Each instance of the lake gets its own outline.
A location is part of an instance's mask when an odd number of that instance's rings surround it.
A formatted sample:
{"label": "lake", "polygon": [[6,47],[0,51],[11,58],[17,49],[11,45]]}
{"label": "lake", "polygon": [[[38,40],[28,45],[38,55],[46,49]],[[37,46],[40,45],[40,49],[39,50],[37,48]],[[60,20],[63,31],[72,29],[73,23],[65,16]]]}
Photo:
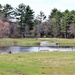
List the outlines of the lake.
{"label": "lake", "polygon": [[33,52],[46,51],[75,51],[75,47],[24,47],[16,46],[13,46],[9,47],[0,47],[0,53],[5,53],[5,54],[10,52],[11,50],[11,53],[15,53],[26,52]]}

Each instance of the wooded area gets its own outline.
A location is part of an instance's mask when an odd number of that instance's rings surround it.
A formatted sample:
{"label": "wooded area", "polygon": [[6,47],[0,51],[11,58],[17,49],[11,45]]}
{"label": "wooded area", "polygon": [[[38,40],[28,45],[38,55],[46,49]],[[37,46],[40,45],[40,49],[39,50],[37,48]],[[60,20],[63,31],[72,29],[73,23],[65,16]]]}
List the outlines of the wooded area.
{"label": "wooded area", "polygon": [[33,37],[31,38],[36,37],[49,37],[47,38],[51,37],[64,38],[75,38],[75,10],[70,11],[68,10],[64,10],[66,11],[62,12],[59,10],[55,8],[52,10],[48,17],[48,19],[46,19],[46,14],[45,16],[44,12],[40,11],[40,12],[35,18],[35,14],[34,9],[33,11],[29,5],[26,5],[22,3],[23,4],[19,4],[17,8],[13,8],[11,5],[7,4],[3,6],[0,3],[0,36],[1,38],[4,37],[16,38],[25,37]]}

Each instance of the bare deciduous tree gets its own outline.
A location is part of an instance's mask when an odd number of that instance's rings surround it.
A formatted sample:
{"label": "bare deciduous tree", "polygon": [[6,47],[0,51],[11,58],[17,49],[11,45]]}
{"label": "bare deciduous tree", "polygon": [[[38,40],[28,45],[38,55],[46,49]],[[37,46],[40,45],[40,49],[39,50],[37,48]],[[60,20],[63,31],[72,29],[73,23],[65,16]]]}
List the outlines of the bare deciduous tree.
{"label": "bare deciduous tree", "polygon": [[7,22],[3,22],[1,19],[0,21],[0,37],[9,37],[10,31],[10,24]]}
{"label": "bare deciduous tree", "polygon": [[25,26],[24,35],[25,37],[29,37],[30,35],[30,30],[28,25]]}
{"label": "bare deciduous tree", "polygon": [[71,37],[75,37],[75,24],[71,24],[69,30],[69,31],[71,35]]}
{"label": "bare deciduous tree", "polygon": [[20,37],[19,28],[18,27],[18,23],[17,22],[15,23],[11,23],[10,30],[10,37]]}

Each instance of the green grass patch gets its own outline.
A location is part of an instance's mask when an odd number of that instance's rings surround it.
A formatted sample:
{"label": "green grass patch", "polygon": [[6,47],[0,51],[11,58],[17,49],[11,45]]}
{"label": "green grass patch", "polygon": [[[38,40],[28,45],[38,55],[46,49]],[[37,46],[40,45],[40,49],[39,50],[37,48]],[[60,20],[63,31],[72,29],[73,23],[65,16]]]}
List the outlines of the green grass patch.
{"label": "green grass patch", "polygon": [[0,55],[0,75],[75,75],[75,52],[40,52],[36,53],[32,52],[34,53],[26,53],[10,54]]}
{"label": "green grass patch", "polygon": [[13,45],[18,46],[38,46],[38,43],[42,41],[54,42],[58,42],[60,46],[75,46],[75,39],[69,39],[55,38],[36,38],[38,39],[34,38],[14,38],[16,39],[12,38],[0,38],[0,46],[15,46]]}

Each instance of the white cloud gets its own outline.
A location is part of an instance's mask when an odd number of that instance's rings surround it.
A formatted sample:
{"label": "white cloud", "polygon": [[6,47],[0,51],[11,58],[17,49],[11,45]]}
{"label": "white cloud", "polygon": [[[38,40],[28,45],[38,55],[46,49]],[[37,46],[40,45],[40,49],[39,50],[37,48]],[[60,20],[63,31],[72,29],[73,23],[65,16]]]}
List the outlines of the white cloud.
{"label": "white cloud", "polygon": [[75,0],[60,0],[60,2],[66,4],[70,4],[75,3]]}
{"label": "white cloud", "polygon": [[34,9],[35,12],[37,12],[36,15],[39,14],[40,11],[43,11],[47,16],[48,14],[49,13],[51,8],[50,7],[49,5],[43,4],[30,4],[31,8]]}
{"label": "white cloud", "polygon": [[40,11],[42,11],[48,16],[53,8],[57,8],[59,10],[63,11],[67,9],[71,10],[75,9],[74,7],[75,5],[75,0],[0,0],[0,2],[2,5],[7,4],[7,3],[12,5],[13,7],[17,7],[20,3],[24,3],[26,5],[30,5],[31,9],[33,9],[34,10],[36,15],[39,14]]}
{"label": "white cloud", "polygon": [[56,8],[61,11],[63,11],[67,8],[62,4],[62,5],[59,3],[60,4],[56,3],[51,6],[51,10],[54,8]]}

